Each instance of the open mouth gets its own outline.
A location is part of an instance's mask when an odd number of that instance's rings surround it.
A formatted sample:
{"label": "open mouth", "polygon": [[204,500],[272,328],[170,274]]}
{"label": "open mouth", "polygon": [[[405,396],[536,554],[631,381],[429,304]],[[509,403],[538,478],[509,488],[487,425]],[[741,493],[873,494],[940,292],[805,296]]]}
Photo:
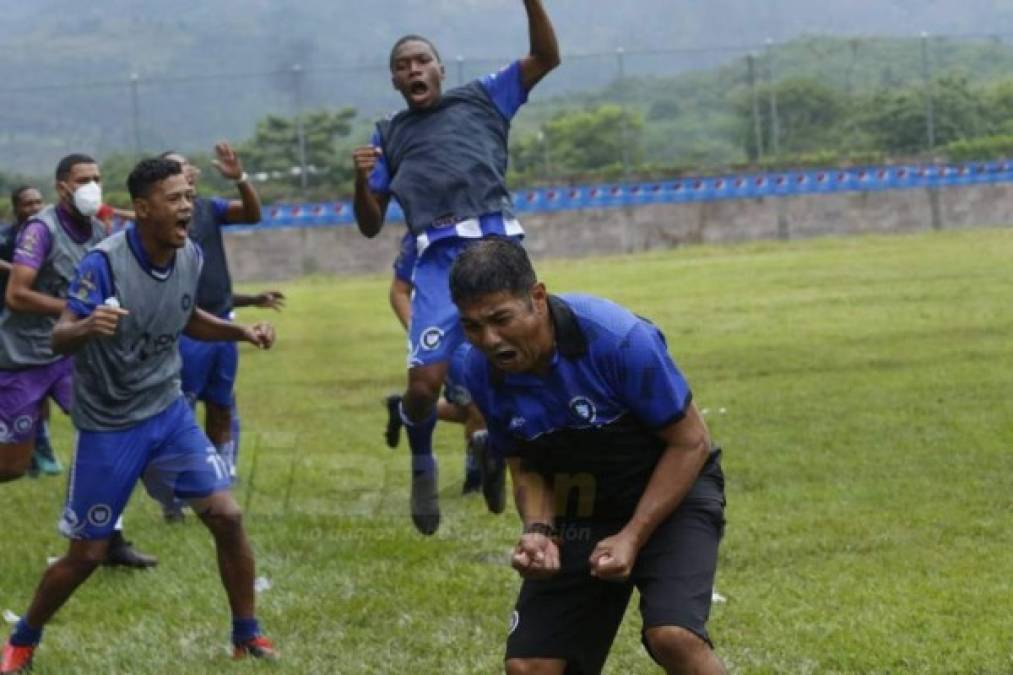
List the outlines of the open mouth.
{"label": "open mouth", "polygon": [[414,97],[420,97],[425,95],[429,92],[429,87],[424,81],[418,80],[410,84],[408,88],[410,94]]}
{"label": "open mouth", "polygon": [[495,353],[493,357],[494,362],[499,366],[509,366],[515,363],[518,357],[518,351],[511,349],[503,349]]}
{"label": "open mouth", "polygon": [[191,218],[187,217],[188,218],[181,218],[177,219],[176,224],[176,228],[177,232],[183,236],[187,235],[190,222],[191,222]]}

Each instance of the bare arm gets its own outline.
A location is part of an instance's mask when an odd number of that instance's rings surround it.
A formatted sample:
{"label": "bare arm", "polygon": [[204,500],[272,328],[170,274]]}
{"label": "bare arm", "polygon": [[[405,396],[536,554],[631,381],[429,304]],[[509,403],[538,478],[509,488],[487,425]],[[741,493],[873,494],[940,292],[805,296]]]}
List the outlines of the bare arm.
{"label": "bare arm", "polygon": [[560,64],[559,47],[552,24],[540,0],[524,0],[525,9],[527,13],[529,26],[530,53],[520,60],[521,77],[524,88],[529,91],[547,74]]}
{"label": "bare arm", "polygon": [[268,290],[255,295],[237,293],[233,293],[233,306],[238,308],[252,306],[262,308],[268,308],[280,311],[285,305],[285,296],[280,290]]}
{"label": "bare arm", "polygon": [[90,339],[97,336],[112,336],[115,332],[120,319],[130,313],[126,310],[121,308],[102,305],[97,307],[91,315],[83,318],[79,317],[68,308],[64,308],[54,328],[51,338],[51,347],[56,354],[69,354],[78,350]]}
{"label": "bare arm", "polygon": [[372,146],[363,146],[353,151],[353,161],[356,173],[355,179],[353,208],[359,230],[366,237],[371,238],[377,235],[381,230],[389,201],[389,195],[379,195],[371,191],[368,184],[369,176],[376,164],[381,152],[379,148]]}
{"label": "bare arm", "polygon": [[0,259],[0,274],[9,274],[12,270],[12,265],[8,262]]}
{"label": "bare arm", "polygon": [[558,572],[560,567],[559,542],[549,535],[555,515],[554,492],[539,473],[526,470],[521,459],[510,457],[507,461],[511,473],[514,490],[515,503],[525,529],[516,545],[511,558],[512,567],[524,578],[546,578]]}
{"label": "bare arm", "polygon": [[244,325],[222,320],[203,310],[195,309],[183,332],[191,338],[203,341],[224,341],[239,342],[244,341],[266,350],[271,347],[275,338],[274,328],[268,322],[259,322],[251,326]]}
{"label": "bare arm", "polygon": [[230,200],[226,215],[226,222],[230,224],[255,224],[260,222],[262,218],[262,210],[259,195],[248,180],[236,183],[240,194],[241,200]]}
{"label": "bare arm", "polygon": [[389,291],[389,298],[390,304],[395,314],[403,327],[407,330],[409,326],[411,317],[411,298],[412,284],[399,278],[395,277],[391,283]]}
{"label": "bare arm", "polygon": [[226,222],[230,224],[253,224],[261,222],[261,206],[259,195],[248,180],[241,180],[244,175],[243,165],[234,149],[225,141],[217,143],[214,149],[216,158],[212,163],[223,177],[236,182],[240,195],[240,200],[231,200],[226,213]]}
{"label": "bare arm", "polygon": [[10,310],[18,312],[40,314],[52,316],[60,316],[66,305],[66,301],[31,289],[38,275],[38,270],[28,266],[19,264],[13,264],[5,296],[5,304]]}
{"label": "bare arm", "polygon": [[667,444],[632,517],[619,533],[599,542],[591,556],[592,574],[607,579],[620,579],[629,576],[637,555],[655,530],[677,508],[696,480],[709,455],[710,441],[708,430],[695,405],[691,404],[683,418],[659,431],[658,436]]}

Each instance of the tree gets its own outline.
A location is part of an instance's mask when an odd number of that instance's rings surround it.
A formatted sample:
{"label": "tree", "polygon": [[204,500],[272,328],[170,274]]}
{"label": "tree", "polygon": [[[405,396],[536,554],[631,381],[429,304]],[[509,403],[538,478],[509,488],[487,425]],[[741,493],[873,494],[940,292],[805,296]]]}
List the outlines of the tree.
{"label": "tree", "polygon": [[[241,145],[240,149],[244,164],[251,174],[267,175],[268,180],[260,190],[266,199],[290,198],[298,194],[301,186],[298,128],[295,119],[269,115],[258,123],[253,137]],[[333,111],[321,110],[304,113],[303,120],[308,181],[314,198],[328,199],[347,192],[347,185],[352,177],[351,163],[343,152],[339,151],[340,140],[348,136],[351,130],[351,122],[357,113],[351,107]]]}

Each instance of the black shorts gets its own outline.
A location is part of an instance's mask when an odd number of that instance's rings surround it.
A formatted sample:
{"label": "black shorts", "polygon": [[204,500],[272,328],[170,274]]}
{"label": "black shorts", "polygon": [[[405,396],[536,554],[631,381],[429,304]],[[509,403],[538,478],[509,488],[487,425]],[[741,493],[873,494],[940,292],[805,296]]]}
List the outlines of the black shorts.
{"label": "black shorts", "polygon": [[640,592],[640,609],[644,629],[661,626],[677,626],[688,630],[710,643],[706,627],[710,609],[717,559],[718,545],[724,530],[724,480],[717,451],[713,453],[687,497],[673,514],[659,526],[639,554],[629,581],[623,583],[604,581],[591,577],[588,559],[597,542],[617,532],[624,523],[582,525],[575,523],[561,524],[561,572],[549,580],[524,580],[512,617],[505,658],[543,658],[567,660],[566,674],[600,673],[620,625],[634,587]]}

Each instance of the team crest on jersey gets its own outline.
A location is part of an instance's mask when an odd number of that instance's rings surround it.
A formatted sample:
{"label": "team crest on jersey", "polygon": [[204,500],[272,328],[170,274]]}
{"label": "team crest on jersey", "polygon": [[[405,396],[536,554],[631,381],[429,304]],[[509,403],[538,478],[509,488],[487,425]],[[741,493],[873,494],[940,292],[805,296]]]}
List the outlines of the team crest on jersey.
{"label": "team crest on jersey", "polygon": [[87,516],[87,520],[93,525],[97,527],[102,527],[106,525],[111,521],[112,511],[108,505],[102,504],[96,504],[89,509]]}
{"label": "team crest on jersey", "polygon": [[514,432],[518,432],[523,428],[526,423],[525,418],[518,416],[511,419],[508,425],[508,431]]}
{"label": "team crest on jersey", "polygon": [[569,404],[569,408],[572,413],[586,423],[594,423],[596,416],[596,408],[593,402],[585,396],[579,396],[572,399]]}
{"label": "team crest on jersey", "polygon": [[423,331],[420,337],[420,343],[424,350],[433,350],[437,348],[442,340],[444,333],[440,328],[434,326],[428,328]]}
{"label": "team crest on jersey", "polygon": [[26,434],[31,430],[33,422],[32,418],[26,414],[15,419],[13,426],[15,433],[20,434]]}
{"label": "team crest on jersey", "polygon": [[192,306],[193,302],[191,295],[187,293],[182,296],[181,303],[181,307],[184,312],[186,312],[190,310]]}
{"label": "team crest on jersey", "polygon": [[87,301],[91,294],[95,289],[94,273],[91,271],[87,271],[82,277],[79,282],[79,288],[75,297],[82,302]]}

